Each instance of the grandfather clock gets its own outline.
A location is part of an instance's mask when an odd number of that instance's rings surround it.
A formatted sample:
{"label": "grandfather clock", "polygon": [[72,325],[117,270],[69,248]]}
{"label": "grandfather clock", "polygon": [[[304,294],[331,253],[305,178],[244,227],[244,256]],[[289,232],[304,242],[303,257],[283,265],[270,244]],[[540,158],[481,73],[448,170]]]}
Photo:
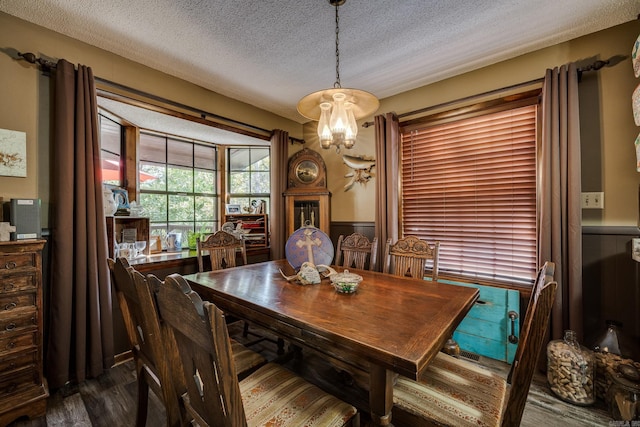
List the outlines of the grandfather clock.
{"label": "grandfather clock", "polygon": [[287,189],[284,193],[286,209],[287,236],[291,235],[297,229],[304,225],[313,225],[329,236],[330,220],[330,193],[327,189],[326,172],[326,166],[320,154],[312,150],[305,148],[290,157],[288,164],[288,172]]}

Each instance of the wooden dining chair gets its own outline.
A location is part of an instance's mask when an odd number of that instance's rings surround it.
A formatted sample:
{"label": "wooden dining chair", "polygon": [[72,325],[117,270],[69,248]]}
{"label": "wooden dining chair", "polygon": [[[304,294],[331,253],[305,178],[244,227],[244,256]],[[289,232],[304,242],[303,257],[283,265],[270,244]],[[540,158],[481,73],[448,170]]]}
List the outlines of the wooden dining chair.
{"label": "wooden dining chair", "polygon": [[[145,277],[128,264],[126,258],[118,258],[114,260],[108,259],[118,300],[121,307],[136,367],[138,394],[136,425],[143,427],[146,423],[149,387],[159,397],[165,406],[167,427],[181,425],[181,418],[178,395],[169,370],[170,362],[167,357],[165,338],[161,328],[154,296],[157,291],[150,286]],[[238,375],[244,376],[267,362],[263,356],[232,340],[232,346],[234,361]]]}
{"label": "wooden dining chair", "polygon": [[368,259],[369,270],[374,271],[376,267],[378,248],[378,241],[376,236],[371,241],[365,236],[359,233],[354,233],[348,236],[340,235],[337,243],[336,258],[335,264],[347,268],[351,268],[364,269]]}
{"label": "wooden dining chair", "polygon": [[543,347],[551,311],[558,284],[552,280],[553,263],[546,263],[538,274],[521,328],[520,340],[509,375],[506,380],[499,375],[480,366],[439,352],[429,366],[422,381],[415,381],[401,376],[394,387],[393,396],[394,403],[393,418],[399,425],[416,426],[434,425],[449,426],[519,426],[537,361]]}
{"label": "wooden dining chair", "polygon": [[220,230],[210,235],[204,240],[197,239],[197,251],[198,267],[200,272],[205,271],[204,262],[205,253],[208,253],[208,257],[212,271],[219,270],[225,268],[233,267],[237,266],[236,257],[239,250],[244,265],[247,264],[246,248],[244,240],[237,237],[223,230]]}
{"label": "wooden dining chair", "polygon": [[431,261],[431,277],[435,282],[438,278],[438,268],[439,250],[440,242],[437,241],[432,244],[420,239],[416,236],[410,235],[400,239],[393,245],[391,239],[387,240],[385,247],[383,273],[390,273],[399,276],[408,276],[416,278],[424,278],[427,261]]}
{"label": "wooden dining chair", "polygon": [[140,300],[134,283],[133,274],[134,270],[125,258],[120,257],[115,260],[109,259],[108,261],[116,294],[122,313],[136,368],[137,387],[138,391],[137,403],[136,426],[141,427],[146,425],[148,405],[148,395],[149,387],[160,398],[166,408],[166,426],[177,426],[181,424],[179,402],[169,378],[162,375],[163,365],[167,366],[159,331],[155,324],[144,317],[143,305]]}
{"label": "wooden dining chair", "polygon": [[185,279],[176,273],[165,278],[165,284],[159,287],[157,298],[160,316],[172,333],[174,344],[167,349],[177,353],[179,363],[171,369],[187,387],[181,398],[190,422],[202,426],[224,426],[228,427],[277,425],[282,427],[289,426],[328,426],[359,425],[359,414],[356,408],[328,394],[277,364],[268,363],[239,382],[231,355],[229,335],[222,311],[213,304],[201,300],[197,293],[193,292]]}
{"label": "wooden dining chair", "polygon": [[[199,272],[206,271],[204,263],[205,254],[208,254],[208,258],[210,262],[210,270],[214,271],[237,266],[237,251],[241,253],[243,265],[247,265],[246,246],[244,240],[224,230],[220,230],[210,235],[204,240],[197,239],[197,255]],[[246,337],[249,332],[249,324],[245,321],[244,323],[243,336]]]}
{"label": "wooden dining chair", "polygon": [[[219,230],[202,241],[197,238],[197,255],[199,272],[206,272],[204,261],[205,253],[208,253],[208,257],[210,261],[211,271],[234,267],[238,265],[236,259],[237,253],[240,252],[243,264],[247,265],[247,259],[246,248],[244,240],[235,236],[232,234],[223,230]],[[249,334],[256,337],[254,341],[245,344],[250,346],[264,340],[274,341],[261,334],[250,331],[249,322],[244,321],[243,328],[243,337],[247,338]],[[273,342],[278,346],[277,354],[284,354],[284,342],[281,338]]]}

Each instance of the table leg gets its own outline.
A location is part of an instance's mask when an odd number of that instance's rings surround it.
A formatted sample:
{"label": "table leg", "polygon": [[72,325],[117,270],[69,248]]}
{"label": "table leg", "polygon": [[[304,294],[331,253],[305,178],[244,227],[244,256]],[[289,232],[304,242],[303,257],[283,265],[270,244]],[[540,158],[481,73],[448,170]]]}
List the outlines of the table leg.
{"label": "table leg", "polygon": [[391,420],[392,416],[393,398],[393,384],[394,372],[378,366],[371,366],[370,377],[370,383],[369,400],[372,422],[377,426],[392,426]]}

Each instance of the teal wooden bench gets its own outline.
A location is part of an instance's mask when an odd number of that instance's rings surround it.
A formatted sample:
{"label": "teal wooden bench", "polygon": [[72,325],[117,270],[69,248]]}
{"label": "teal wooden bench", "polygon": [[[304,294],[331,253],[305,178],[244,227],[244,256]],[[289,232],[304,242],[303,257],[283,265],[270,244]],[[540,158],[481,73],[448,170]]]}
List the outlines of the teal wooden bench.
{"label": "teal wooden bench", "polygon": [[[517,339],[519,339],[520,307],[519,291],[449,280],[439,279],[438,282],[470,287],[479,288],[479,297],[477,301],[459,325],[453,335],[454,340],[459,344],[461,350],[499,360],[512,363],[517,346]],[[515,313],[513,321],[509,316],[510,311]],[[510,340],[511,335],[516,337]]]}

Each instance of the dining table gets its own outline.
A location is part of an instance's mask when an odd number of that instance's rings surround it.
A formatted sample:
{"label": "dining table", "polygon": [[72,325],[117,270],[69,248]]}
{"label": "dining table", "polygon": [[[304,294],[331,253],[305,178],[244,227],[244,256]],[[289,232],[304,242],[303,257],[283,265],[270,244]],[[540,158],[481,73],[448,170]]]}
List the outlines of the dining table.
{"label": "dining table", "polygon": [[[230,315],[255,323],[298,346],[308,348],[344,363],[368,370],[369,385],[368,412],[374,425],[392,426],[393,383],[398,374],[416,380],[424,380],[429,364],[476,301],[479,294],[476,288],[460,286],[364,270],[350,269],[348,271],[359,275],[363,278],[355,292],[350,294],[337,292],[327,277],[318,284],[304,285],[284,279],[283,275],[291,276],[297,273],[286,260],[282,259],[214,271],[191,274],[184,276],[191,286],[203,299],[211,302]],[[343,267],[331,266],[338,272],[345,272]]]}

